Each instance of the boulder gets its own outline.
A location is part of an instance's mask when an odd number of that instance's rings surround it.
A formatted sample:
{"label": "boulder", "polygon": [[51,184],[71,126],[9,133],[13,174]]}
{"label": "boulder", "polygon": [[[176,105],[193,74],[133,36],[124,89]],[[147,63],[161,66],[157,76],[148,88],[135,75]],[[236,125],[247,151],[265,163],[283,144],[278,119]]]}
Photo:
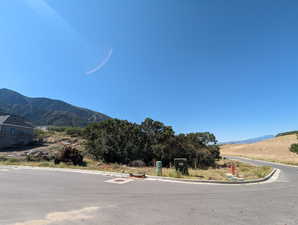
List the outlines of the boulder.
{"label": "boulder", "polygon": [[26,157],[28,161],[50,161],[52,158],[50,154],[48,152],[40,150],[29,150],[31,151],[27,152]]}

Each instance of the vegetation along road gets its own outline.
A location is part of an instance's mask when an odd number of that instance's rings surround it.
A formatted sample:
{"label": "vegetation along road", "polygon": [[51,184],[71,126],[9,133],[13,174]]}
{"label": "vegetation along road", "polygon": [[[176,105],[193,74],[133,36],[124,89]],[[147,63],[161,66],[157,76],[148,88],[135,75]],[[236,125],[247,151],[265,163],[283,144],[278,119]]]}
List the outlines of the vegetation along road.
{"label": "vegetation along road", "polygon": [[272,165],[281,170],[280,175],[276,181],[258,184],[240,185],[220,185],[173,183],[150,180],[133,180],[129,182],[109,182],[114,178],[101,175],[55,171],[50,169],[21,169],[4,166],[0,168],[0,199],[0,224],[7,225],[47,225],[86,224],[93,225],[97,224],[106,225],[128,224],[149,225],[206,225],[210,224],[225,225],[235,224],[240,225],[265,225],[291,225],[298,224],[297,216],[298,206],[297,202],[298,168],[251,160],[244,160],[261,165]]}

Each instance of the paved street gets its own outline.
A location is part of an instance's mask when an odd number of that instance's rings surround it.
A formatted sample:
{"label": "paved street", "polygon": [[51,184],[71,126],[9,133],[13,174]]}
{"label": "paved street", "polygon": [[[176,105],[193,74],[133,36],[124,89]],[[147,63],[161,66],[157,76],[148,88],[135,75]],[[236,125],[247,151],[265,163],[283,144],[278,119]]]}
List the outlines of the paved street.
{"label": "paved street", "polygon": [[[100,175],[30,169],[22,169],[6,167],[0,167],[0,176],[1,180],[0,191],[0,225],[121,225],[260,225],[298,225],[298,168],[279,165],[273,165],[281,170],[278,180],[272,183],[268,183],[248,185],[216,185],[175,183],[147,180],[135,180],[124,184],[106,183],[113,178]],[[257,162],[259,164],[271,164]]]}

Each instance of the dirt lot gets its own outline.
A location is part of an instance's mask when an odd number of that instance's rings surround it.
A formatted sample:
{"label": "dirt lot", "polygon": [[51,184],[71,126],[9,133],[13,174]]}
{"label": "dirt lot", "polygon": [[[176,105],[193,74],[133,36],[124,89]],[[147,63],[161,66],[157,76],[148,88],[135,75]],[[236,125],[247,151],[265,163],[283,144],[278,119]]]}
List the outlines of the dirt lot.
{"label": "dirt lot", "polygon": [[275,138],[270,139],[256,143],[248,144],[235,144],[223,145],[221,148],[221,154],[224,155],[239,156],[243,156],[258,159],[262,159],[287,163],[292,164],[298,164],[298,155],[291,152],[289,150],[290,145],[298,142],[296,135],[286,135],[288,136],[283,136]]}

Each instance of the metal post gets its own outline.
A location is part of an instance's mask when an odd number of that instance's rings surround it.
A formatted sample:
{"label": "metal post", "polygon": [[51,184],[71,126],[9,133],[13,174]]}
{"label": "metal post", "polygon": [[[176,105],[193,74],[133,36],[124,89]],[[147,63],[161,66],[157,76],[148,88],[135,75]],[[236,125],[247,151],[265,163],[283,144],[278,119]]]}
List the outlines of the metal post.
{"label": "metal post", "polygon": [[156,164],[156,172],[157,176],[162,176],[162,161],[157,161]]}

